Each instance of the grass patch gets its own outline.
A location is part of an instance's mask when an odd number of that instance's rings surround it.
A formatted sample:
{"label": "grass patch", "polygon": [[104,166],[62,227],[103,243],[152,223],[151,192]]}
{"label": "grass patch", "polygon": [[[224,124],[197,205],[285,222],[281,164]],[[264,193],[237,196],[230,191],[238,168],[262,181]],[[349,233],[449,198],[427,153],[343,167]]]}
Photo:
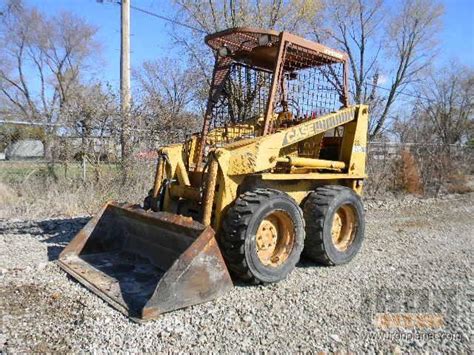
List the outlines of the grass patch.
{"label": "grass patch", "polygon": [[123,186],[120,171],[120,166],[116,164],[101,164],[95,167],[89,166],[86,172],[86,181],[83,180],[83,171],[80,163],[60,164],[51,165],[44,162],[33,161],[11,162],[0,162],[0,218],[32,218],[69,217],[94,214],[108,200],[126,201],[140,204],[152,185],[154,162],[136,162],[128,184]]}

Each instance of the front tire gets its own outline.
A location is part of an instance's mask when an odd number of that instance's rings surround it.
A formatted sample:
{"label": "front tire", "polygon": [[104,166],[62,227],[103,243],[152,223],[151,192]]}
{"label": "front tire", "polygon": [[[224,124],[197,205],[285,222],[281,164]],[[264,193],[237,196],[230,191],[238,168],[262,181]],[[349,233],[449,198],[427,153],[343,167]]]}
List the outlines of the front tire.
{"label": "front tire", "polygon": [[232,274],[246,281],[257,284],[262,283],[273,283],[284,279],[294,268],[300,257],[304,244],[304,222],[302,210],[291,197],[280,191],[269,189],[256,189],[241,195],[229,210],[223,222],[223,232],[220,240],[224,257]]}
{"label": "front tire", "polygon": [[325,265],[340,265],[348,262],[357,254],[361,247],[365,231],[364,210],[362,202],[359,196],[352,189],[345,187],[336,185],[320,186],[308,196],[304,204],[304,216],[306,223],[306,237],[304,251],[304,256],[318,263]]}

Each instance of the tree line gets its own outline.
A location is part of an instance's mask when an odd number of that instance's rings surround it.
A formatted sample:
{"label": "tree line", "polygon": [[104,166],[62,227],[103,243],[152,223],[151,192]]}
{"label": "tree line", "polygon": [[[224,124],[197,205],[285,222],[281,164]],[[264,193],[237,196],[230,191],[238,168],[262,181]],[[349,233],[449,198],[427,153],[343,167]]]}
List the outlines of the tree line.
{"label": "tree line", "polygon": [[[423,0],[302,0],[208,1],[174,0],[175,18],[194,27],[195,31],[175,25],[168,35],[182,55],[178,65],[174,59],[164,57],[142,63],[139,68],[132,68],[135,86],[131,114],[133,118],[130,134],[134,147],[150,147],[182,140],[186,134],[199,130],[211,76],[213,56],[203,42],[203,33],[211,33],[231,27],[246,26],[289,31],[344,51],[349,56],[351,103],[368,103],[371,114],[369,134],[371,140],[397,139],[403,142],[435,142],[447,147],[453,144],[463,144],[473,140],[473,98],[474,76],[473,69],[454,62],[445,67],[437,65],[437,58],[443,57],[440,39],[444,9],[439,1]],[[121,118],[117,90],[100,77],[100,64],[104,59],[101,54],[104,44],[97,40],[98,28],[77,15],[66,12],[50,15],[28,5],[22,0],[3,0],[0,11],[0,113],[4,119],[12,118],[45,123],[41,136],[48,159],[53,159],[58,150],[55,144],[55,136],[68,134],[83,138],[84,153],[94,154],[87,142],[88,137],[116,137],[120,136]]]}

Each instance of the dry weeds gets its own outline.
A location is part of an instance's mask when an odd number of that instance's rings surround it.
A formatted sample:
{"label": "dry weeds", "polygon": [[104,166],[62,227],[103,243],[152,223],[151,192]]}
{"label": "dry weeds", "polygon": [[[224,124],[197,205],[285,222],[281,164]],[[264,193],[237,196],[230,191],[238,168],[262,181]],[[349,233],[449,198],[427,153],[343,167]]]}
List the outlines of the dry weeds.
{"label": "dry weeds", "polygon": [[118,171],[101,171],[99,178],[91,177],[90,181],[85,182],[78,178],[67,178],[55,176],[36,171],[33,175],[28,172],[25,177],[16,181],[6,181],[0,182],[0,219],[25,219],[67,217],[86,215],[92,215],[106,202],[110,200],[125,201],[136,203],[140,203],[146,195],[151,185],[153,169],[149,162],[137,162],[135,166],[129,183],[123,186],[121,182],[121,177]]}

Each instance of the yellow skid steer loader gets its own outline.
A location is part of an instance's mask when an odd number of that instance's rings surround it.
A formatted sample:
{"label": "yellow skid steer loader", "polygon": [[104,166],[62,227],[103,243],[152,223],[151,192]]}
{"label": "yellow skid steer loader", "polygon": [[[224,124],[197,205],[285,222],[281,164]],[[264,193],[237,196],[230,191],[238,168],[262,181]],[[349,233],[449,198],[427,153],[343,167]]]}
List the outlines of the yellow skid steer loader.
{"label": "yellow skid steer loader", "polygon": [[233,287],[231,275],[255,284],[273,283],[284,279],[294,268],[302,253],[319,264],[334,265],[349,262],[359,250],[364,236],[364,211],[360,197],[365,176],[366,141],[369,110],[364,105],[350,106],[348,102],[348,66],[346,54],[289,33],[242,28],[233,28],[207,36],[205,41],[213,49],[216,60],[202,131],[184,142],[159,149],[154,184],[142,206],[110,202],[75,237],[60,255],[58,263],[68,273],[119,310],[136,320],[150,320],[163,313],[214,299]]}

